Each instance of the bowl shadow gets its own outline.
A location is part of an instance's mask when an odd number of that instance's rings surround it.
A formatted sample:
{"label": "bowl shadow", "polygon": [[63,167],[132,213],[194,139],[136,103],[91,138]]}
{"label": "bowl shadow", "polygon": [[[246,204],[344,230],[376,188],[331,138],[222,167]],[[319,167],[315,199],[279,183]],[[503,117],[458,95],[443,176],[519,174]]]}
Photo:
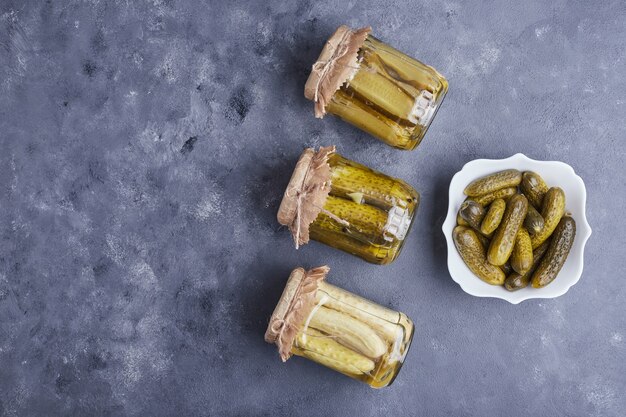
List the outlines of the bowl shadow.
{"label": "bowl shadow", "polygon": [[433,260],[437,274],[451,286],[456,288],[457,284],[452,279],[448,271],[447,262],[448,252],[446,239],[442,231],[442,227],[447,215],[449,200],[448,190],[450,182],[455,173],[451,171],[441,175],[435,180],[435,190],[445,190],[445,192],[439,192],[435,194],[432,203],[433,206],[430,219],[430,223],[432,227],[431,243],[432,247]]}

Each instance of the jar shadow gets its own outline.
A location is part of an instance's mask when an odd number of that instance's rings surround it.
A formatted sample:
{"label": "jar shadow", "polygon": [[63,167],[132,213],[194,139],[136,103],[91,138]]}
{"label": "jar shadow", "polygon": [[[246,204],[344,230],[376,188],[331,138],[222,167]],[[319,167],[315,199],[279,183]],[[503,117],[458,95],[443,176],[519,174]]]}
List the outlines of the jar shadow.
{"label": "jar shadow", "polygon": [[220,184],[226,188],[243,190],[238,196],[242,219],[249,219],[252,234],[275,234],[284,227],[278,223],[276,216],[284,193],[292,174],[294,168],[301,151],[287,152],[275,149],[270,152],[259,154],[255,158],[240,166],[237,171],[237,175],[229,176],[230,184]]}
{"label": "jar shadow", "polygon": [[431,215],[432,233],[431,239],[433,259],[436,274],[452,286],[456,286],[450,276],[447,265],[447,258],[448,252],[446,239],[442,231],[442,226],[447,215],[449,200],[448,191],[450,182],[455,172],[451,172],[440,176],[436,180],[434,190],[443,190],[434,194],[434,198],[432,202],[433,207]]}
{"label": "jar shadow", "polygon": [[317,59],[325,43],[336,28],[315,18],[307,20],[305,24],[298,25],[291,38],[285,39],[277,48],[276,53],[276,57],[278,61],[283,63],[287,69],[281,76],[281,80],[291,85],[288,90],[298,92],[303,103],[306,101],[303,95],[304,86],[310,74],[312,66]]}
{"label": "jar shadow", "polygon": [[279,248],[284,245],[292,245],[288,231],[278,223],[276,216],[285,190],[290,179],[299,154],[277,150],[270,155],[241,168],[241,172],[246,172],[250,176],[248,184],[252,184],[246,193],[247,201],[243,215],[253,220],[254,227],[261,229],[253,231],[260,243],[251,263],[240,268],[240,273],[246,277],[240,300],[242,307],[241,315],[237,320],[244,331],[242,336],[247,343],[258,346],[266,346],[264,335],[271,315],[281,295],[290,273],[297,265],[290,263],[288,258],[280,254]]}
{"label": "jar shadow", "polygon": [[241,297],[242,309],[240,320],[241,327],[244,331],[242,336],[246,343],[260,348],[268,346],[264,339],[264,335],[268,325],[270,317],[280,298],[288,278],[294,266],[290,266],[276,262],[256,262],[246,268],[246,276],[250,277],[250,285],[246,288]]}

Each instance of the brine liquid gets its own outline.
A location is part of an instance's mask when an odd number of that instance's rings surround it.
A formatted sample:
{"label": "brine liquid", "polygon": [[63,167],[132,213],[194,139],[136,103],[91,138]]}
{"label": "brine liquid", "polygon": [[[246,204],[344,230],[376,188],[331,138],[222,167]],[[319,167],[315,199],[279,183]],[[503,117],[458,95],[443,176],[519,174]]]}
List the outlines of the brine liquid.
{"label": "brine liquid", "polygon": [[310,238],[360,257],[370,262],[378,264],[388,264],[397,258],[412,224],[419,202],[419,194],[410,186],[402,181],[375,171],[355,162],[348,160],[337,154],[333,154],[328,161],[331,168],[331,190],[323,211],[310,226]]}
{"label": "brine liquid", "polygon": [[370,35],[359,52],[359,71],[335,93],[327,107],[328,111],[377,137],[392,146],[408,150],[413,149],[419,144],[433,119],[447,91],[448,84],[444,77],[431,67],[407,56]]}
{"label": "brine liquid", "polygon": [[292,349],[293,354],[305,357],[353,378],[362,381],[375,388],[385,387],[392,383],[401,368],[409,348],[414,330],[412,322],[406,315],[386,308],[326,283],[322,283],[318,290],[316,304],[310,315],[303,324]]}

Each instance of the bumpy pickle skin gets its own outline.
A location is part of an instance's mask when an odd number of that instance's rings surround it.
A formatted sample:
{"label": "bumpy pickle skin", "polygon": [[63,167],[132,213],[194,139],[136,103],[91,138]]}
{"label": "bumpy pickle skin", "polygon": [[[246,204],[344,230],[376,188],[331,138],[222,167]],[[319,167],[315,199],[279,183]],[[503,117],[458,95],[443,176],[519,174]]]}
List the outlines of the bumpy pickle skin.
{"label": "bumpy pickle skin", "polygon": [[514,246],[510,261],[512,269],[516,271],[517,273],[522,274],[526,273],[531,268],[533,261],[533,252],[530,237],[528,232],[524,227],[520,227],[516,237]]}
{"label": "bumpy pickle skin", "polygon": [[523,172],[520,188],[522,192],[527,198],[530,204],[534,206],[538,210],[542,209],[544,197],[548,190],[548,187],[542,177],[537,173],[530,171]]}
{"label": "bumpy pickle skin", "polygon": [[517,187],[508,187],[493,192],[474,197],[472,199],[483,206],[487,206],[497,199],[501,198],[507,201],[511,197],[517,193]]}
{"label": "bumpy pickle skin", "polygon": [[[310,227],[311,238],[360,257],[369,262],[377,264],[387,264],[395,260],[400,253],[413,221],[419,202],[419,195],[412,187],[400,180],[388,176],[346,159],[335,153],[328,161],[331,168],[331,191],[323,209],[346,222],[339,222],[324,212],[320,213]],[[391,218],[396,218],[400,215],[403,220],[401,230],[395,230],[389,223]],[[361,198],[354,200],[355,194]]]}
{"label": "bumpy pickle skin", "polygon": [[475,231],[469,228],[461,226],[456,226],[453,232],[453,239],[457,250],[465,263],[474,274],[487,283],[493,285],[503,285],[505,278],[505,274],[499,267],[489,264],[486,259],[485,255],[484,248],[480,242]]}
{"label": "bumpy pickle skin", "polygon": [[468,199],[462,203],[459,212],[460,215],[471,227],[480,232],[481,223],[486,213],[485,209],[479,204],[473,201]]}
{"label": "bumpy pickle skin", "polygon": [[470,197],[475,197],[494,192],[503,188],[515,187],[520,184],[522,177],[522,173],[517,170],[511,169],[494,173],[473,181],[465,188],[464,193]]}
{"label": "bumpy pickle skin", "polygon": [[356,237],[366,241],[381,245],[386,244],[385,235],[385,226],[388,216],[387,212],[371,205],[355,203],[353,200],[338,198],[330,195],[323,208],[346,223],[341,223],[324,213],[320,213],[313,224],[331,223],[330,227],[335,226]]}
{"label": "bumpy pickle skin", "polygon": [[541,231],[544,226],[544,220],[540,213],[536,210],[532,204],[529,204],[527,213],[526,218],[524,222],[524,225],[530,234],[533,235]]}
{"label": "bumpy pickle skin", "polygon": [[[324,208],[348,223],[348,225],[341,224],[324,213],[320,213],[310,227],[310,238],[360,257],[369,262],[379,264],[388,264],[397,258],[403,245],[404,240],[400,240],[386,233],[385,228],[387,213],[372,206],[356,203],[352,201],[329,196]],[[385,240],[386,235],[390,240]]]}
{"label": "bumpy pickle skin", "polygon": [[576,233],[576,224],[573,218],[569,216],[563,216],[553,233],[550,244],[546,253],[533,275],[531,279],[532,286],[535,288],[542,288],[551,283],[555,279],[562,268],[568,256],[573,245]]}
{"label": "bumpy pickle skin", "polygon": [[537,267],[548,248],[549,244],[549,240],[542,244],[537,248],[533,252],[533,262],[530,269],[524,274],[520,274],[516,272],[512,272],[507,273],[507,277],[505,281],[504,286],[508,291],[515,291],[519,290],[528,286],[530,282],[532,276]]}
{"label": "bumpy pickle skin", "polygon": [[490,235],[496,230],[500,223],[502,219],[506,206],[506,202],[502,199],[498,199],[491,203],[489,208],[480,225],[480,231],[485,235]]}
{"label": "bumpy pickle skin", "polygon": [[331,195],[348,199],[350,194],[357,193],[363,194],[363,203],[387,210],[395,206],[410,208],[413,212],[419,203],[419,194],[410,186],[402,181],[371,169],[363,165],[348,160],[337,154],[333,154],[328,161],[331,167]]}
{"label": "bumpy pickle skin", "polygon": [[542,216],[544,219],[544,227],[538,232],[531,236],[531,241],[533,249],[535,249],[551,236],[565,212],[565,206],[566,204],[565,195],[562,189],[558,187],[551,187],[546,193],[543,203]]}
{"label": "bumpy pickle skin", "polygon": [[507,204],[503,218],[494,235],[489,248],[487,255],[488,262],[493,265],[500,266],[506,263],[512,253],[516,237],[526,215],[528,203],[526,198],[522,194],[517,194],[511,198]]}

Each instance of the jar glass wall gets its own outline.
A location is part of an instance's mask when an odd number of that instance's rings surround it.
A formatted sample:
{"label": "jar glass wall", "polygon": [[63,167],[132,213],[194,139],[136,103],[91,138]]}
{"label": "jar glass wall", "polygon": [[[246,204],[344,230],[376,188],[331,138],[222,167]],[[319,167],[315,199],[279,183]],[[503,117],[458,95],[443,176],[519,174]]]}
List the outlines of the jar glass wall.
{"label": "jar glass wall", "polygon": [[324,209],[310,226],[310,235],[312,239],[360,257],[369,262],[380,264],[387,264],[395,260],[399,255],[419,204],[419,193],[403,181],[391,177],[333,153],[328,160],[331,172],[330,193],[324,205]]}
{"label": "jar glass wall", "polygon": [[351,79],[346,82],[332,97],[327,107],[327,111],[373,135],[390,145],[401,149],[412,150],[421,142],[437,111],[447,91],[448,85],[446,79],[433,68],[410,57],[369,35],[358,52],[359,68]]}
{"label": "jar glass wall", "polygon": [[312,311],[303,324],[297,336],[292,349],[293,354],[307,358],[353,378],[362,381],[375,388],[380,388],[390,385],[398,374],[408,351],[414,331],[413,323],[406,315],[381,306],[323,281],[319,286],[314,307]]}
{"label": "jar glass wall", "polygon": [[411,320],[403,313],[387,308],[326,282],[325,278],[330,269],[327,265],[305,271],[302,267],[292,271],[281,296],[270,318],[265,335],[266,342],[276,344],[281,359],[285,362],[293,355],[304,357],[373,387],[380,388],[390,385],[397,376],[405,360],[413,338],[414,326]]}

